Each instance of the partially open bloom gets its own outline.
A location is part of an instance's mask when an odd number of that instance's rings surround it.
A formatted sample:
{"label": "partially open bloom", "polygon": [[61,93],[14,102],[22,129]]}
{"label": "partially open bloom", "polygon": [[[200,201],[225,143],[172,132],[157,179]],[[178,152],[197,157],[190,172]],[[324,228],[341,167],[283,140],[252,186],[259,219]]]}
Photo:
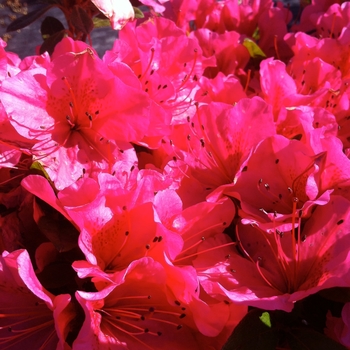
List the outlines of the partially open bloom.
{"label": "partially open bloom", "polygon": [[[73,183],[86,172],[91,176],[100,171],[113,172],[119,159],[127,160],[132,157],[133,151],[129,141],[137,142],[147,132],[148,124],[147,119],[149,104],[147,94],[123,81],[127,76],[117,77],[103,64],[92,50],[84,44],[85,48],[82,52],[66,52],[53,60],[46,74],[29,71],[22,72],[14,77],[5,80],[2,87],[1,98],[11,123],[21,135],[28,139],[36,141],[36,145],[29,150],[47,169],[48,174],[58,189],[63,189]],[[74,46],[67,38],[55,51],[60,52],[61,48]],[[142,116],[142,122],[138,121]]]}
{"label": "partially open bloom", "polygon": [[221,348],[224,337],[214,333],[207,327],[204,335],[199,329],[196,319],[195,314],[200,313],[197,316],[198,322],[204,322],[215,325],[215,317],[219,323],[224,320],[226,323],[227,312],[230,308],[229,305],[222,304],[217,313],[206,314],[204,319],[203,310],[211,310],[195,302],[186,303],[179,299],[167,288],[165,271],[162,265],[149,258],[143,258],[130,264],[123,277],[118,284],[113,284],[95,293],[77,292],[77,298],[85,312],[85,322],[73,346],[74,350],[85,349],[90,346],[97,346],[101,349],[155,349],[162,350],[170,344],[172,349],[192,349],[205,350]]}
{"label": "partially open bloom", "polygon": [[[202,286],[213,295],[223,294],[234,300],[267,309],[281,309],[290,312],[295,302],[320,290],[337,286],[346,287],[350,286],[349,261],[349,253],[350,237],[348,228],[350,211],[349,201],[339,196],[333,196],[327,205],[317,207],[308,220],[303,220],[295,212],[293,222],[293,229],[283,232],[278,230],[268,233],[257,225],[237,225],[235,232],[237,244],[236,248],[226,247],[226,254],[228,258],[225,262],[214,250],[211,255],[206,252],[206,260],[202,259],[200,254],[193,264],[197,268],[208,266],[200,277]],[[224,235],[218,235],[213,238],[218,246],[230,243],[230,238]],[[204,250],[213,243],[208,240],[200,247]]]}
{"label": "partially open bloom", "polygon": [[129,0],[91,0],[95,5],[106,17],[110,19],[112,29],[118,30],[122,28],[129,20],[133,20],[135,16],[134,10]]}

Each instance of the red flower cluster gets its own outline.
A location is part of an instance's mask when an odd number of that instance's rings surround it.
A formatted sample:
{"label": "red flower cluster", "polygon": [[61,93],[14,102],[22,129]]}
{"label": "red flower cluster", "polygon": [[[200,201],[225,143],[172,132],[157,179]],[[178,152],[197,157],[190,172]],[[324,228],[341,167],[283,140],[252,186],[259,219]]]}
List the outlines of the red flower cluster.
{"label": "red flower cluster", "polygon": [[[290,25],[292,16],[289,10],[268,0],[258,1],[173,0],[144,2],[155,7],[144,22],[130,22],[123,27],[112,49],[100,59],[93,48],[84,43],[65,38],[57,45],[52,57],[46,54],[20,59],[0,46],[0,250],[0,349],[23,349],[29,342],[33,349],[193,349],[221,349],[250,307],[291,312],[296,303],[322,290],[335,287],[350,288],[350,116],[349,3],[331,5],[326,1],[314,2],[305,8],[299,21]],[[349,304],[345,304],[341,319],[328,314],[326,335],[349,347]],[[151,15],[157,8],[163,10],[163,17]]]}

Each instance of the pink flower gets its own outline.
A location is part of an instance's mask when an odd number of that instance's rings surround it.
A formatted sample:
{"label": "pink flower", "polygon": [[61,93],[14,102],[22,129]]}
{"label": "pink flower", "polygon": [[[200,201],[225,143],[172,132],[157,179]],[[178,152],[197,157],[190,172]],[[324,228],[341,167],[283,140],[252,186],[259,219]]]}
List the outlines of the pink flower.
{"label": "pink flower", "polygon": [[[46,76],[26,71],[4,81],[0,94],[11,123],[22,136],[38,142],[30,151],[47,169],[48,174],[59,190],[68,186],[86,173],[93,177],[99,171],[113,172],[119,159],[129,160],[134,153],[129,141],[136,142],[141,139],[148,128],[148,118],[149,102],[146,94],[136,88],[128,86],[123,80],[128,78],[124,75],[120,78],[113,75],[110,71],[87,45],[85,50],[79,53],[69,52],[55,58],[51,64]],[[66,39],[61,45],[69,46],[70,40]],[[26,117],[30,112],[31,118]],[[28,113],[21,113],[24,109]]]}
{"label": "pink flower", "polygon": [[250,58],[247,48],[242,45],[240,35],[238,32],[232,31],[228,31],[221,34],[212,32],[208,29],[199,29],[192,33],[190,37],[197,38],[202,49],[205,57],[215,57],[216,61],[216,67],[207,67],[204,73],[205,76],[213,78],[220,72],[224,73],[225,75],[242,73]]}
{"label": "pink flower", "polygon": [[[276,133],[271,110],[261,98],[255,97],[251,99],[241,99],[234,107],[223,103],[211,103],[206,106],[199,107],[195,117],[188,121],[187,130],[183,131],[179,139],[172,139],[176,147],[183,150],[184,162],[190,167],[189,176],[199,181],[207,191],[211,191],[222,185],[232,183],[239,175],[254,148],[265,138]],[[260,122],[264,127],[260,127]]]}
{"label": "pink flower", "polygon": [[64,295],[54,296],[43,288],[36,277],[32,267],[28,253],[24,250],[18,250],[11,253],[4,252],[0,258],[0,294],[1,298],[0,315],[0,345],[2,349],[24,349],[29,343],[31,348],[52,350],[50,349],[57,349],[68,350],[70,347],[65,340],[70,330],[69,323],[75,316],[70,305],[70,295]]}
{"label": "pink flower", "polygon": [[[287,311],[291,311],[295,302],[315,293],[320,290],[337,286],[342,287],[348,287],[350,282],[348,265],[350,257],[349,253],[350,237],[348,228],[350,215],[349,206],[350,202],[342,197],[332,196],[328,204],[316,207],[309,219],[303,219],[295,213],[293,222],[293,229],[281,231],[277,229],[270,233],[262,229],[258,222],[254,225],[237,225],[235,235],[237,242],[237,249],[226,247],[226,253],[229,258],[225,261],[214,250],[211,255],[206,252],[205,259],[199,254],[194,266],[200,270],[204,266],[203,272],[199,277],[203,288],[211,295],[224,295],[237,302],[268,309],[279,309]],[[230,238],[224,235],[217,235],[214,239],[217,245],[226,245]],[[207,250],[213,243],[208,239],[200,249]]]}
{"label": "pink flower", "polygon": [[218,72],[215,78],[211,79],[204,77],[201,78],[199,83],[201,88],[197,92],[195,98],[198,102],[210,103],[211,102],[223,102],[229,104],[233,104],[238,102],[242,99],[247,97],[247,96],[240,82],[234,75],[230,75],[226,76],[222,72]]}
{"label": "pink flower", "polygon": [[[252,223],[257,222],[267,231],[277,229],[283,230],[291,226],[291,220],[297,208],[303,217],[308,217],[313,209],[314,205],[324,205],[329,201],[330,195],[338,185],[345,184],[348,178],[347,172],[350,166],[349,162],[342,152],[342,147],[337,138],[331,135],[325,138],[322,134],[323,129],[316,129],[311,135],[309,144],[305,144],[300,141],[287,139],[279,135],[268,138],[261,142],[249,159],[245,164],[245,168],[235,183],[224,187],[224,193],[239,199],[242,210],[241,216],[246,220]],[[250,219],[245,219],[246,215]]]}
{"label": "pink flower", "polygon": [[[113,284],[95,293],[89,293],[78,291],[76,295],[85,312],[85,321],[79,334],[73,345],[74,350],[97,346],[101,349],[163,349],[171,344],[171,349],[216,349],[221,348],[227,337],[227,333],[212,335],[209,327],[204,330],[209,334],[202,334],[194,317],[198,312],[201,316],[197,315],[198,322],[211,324],[215,327],[216,322],[222,323],[223,318],[227,323],[227,313],[230,309],[229,305],[222,304],[221,308],[217,308],[212,311],[202,302],[194,300],[189,303],[177,298],[167,287],[166,280],[166,274],[162,266],[150,258],[142,258],[129,265],[123,277],[118,284]],[[203,310],[208,311],[204,317]]]}
{"label": "pink flower", "polygon": [[[143,90],[147,92],[152,100],[161,107],[160,111],[163,115],[163,129],[167,130],[170,124],[184,123],[188,114],[192,115],[195,110],[192,102],[198,85],[198,81],[203,74],[204,69],[215,64],[214,58],[205,58],[198,42],[195,38],[190,38],[171,21],[165,18],[155,17],[136,27],[132,24],[126,25],[120,33],[119,40],[115,41],[113,49],[104,55],[104,61],[111,65],[115,62],[121,62],[128,65],[139,79]],[[168,115],[172,116],[169,121]]]}
{"label": "pink flower", "polygon": [[[137,177],[124,185],[116,178],[106,174],[99,174],[99,191],[91,201],[83,205],[72,206],[69,199],[74,192],[63,191],[62,202],[67,213],[80,228],[79,245],[86,257],[86,261],[77,261],[73,265],[80,277],[92,276],[97,284],[99,279],[113,279],[120,275],[132,262],[145,256],[162,257],[165,251],[170,256],[172,250],[177,249],[177,245],[181,242],[181,238],[166,229],[158,220],[153,206],[153,202],[157,192],[167,187],[167,183],[159,173],[151,170],[139,172]],[[87,186],[83,186],[75,191],[77,197]]]}

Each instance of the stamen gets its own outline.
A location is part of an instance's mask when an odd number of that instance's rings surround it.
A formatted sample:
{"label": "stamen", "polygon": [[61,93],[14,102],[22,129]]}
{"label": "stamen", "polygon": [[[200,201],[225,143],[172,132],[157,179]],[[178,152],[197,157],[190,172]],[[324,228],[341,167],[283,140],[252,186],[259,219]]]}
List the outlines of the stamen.
{"label": "stamen", "polygon": [[185,77],[182,82],[180,86],[178,91],[181,91],[181,89],[187,82],[191,76],[195,68],[196,63],[198,54],[198,50],[196,49],[194,49],[194,56],[193,63],[191,69],[189,73],[185,75]]}
{"label": "stamen", "polygon": [[[140,80],[142,80],[144,78],[151,66],[153,61],[155,49],[153,48],[151,48],[151,56],[148,64],[143,74],[141,75]],[[150,75],[154,74],[153,73],[152,70]]]}
{"label": "stamen", "polygon": [[[177,258],[172,262],[177,263],[180,261],[200,255],[211,251],[229,246],[233,246],[237,244],[236,242],[231,242],[229,243],[228,243],[213,247],[199,252],[197,252],[193,254],[188,255],[181,258]],[[179,256],[182,255],[183,252],[182,251],[179,255]],[[197,242],[198,244],[201,242]]]}
{"label": "stamen", "polygon": [[[218,223],[213,225],[205,228],[200,231],[197,231],[193,234],[185,238],[186,232],[181,234],[182,237],[184,241],[184,243],[188,242],[191,239],[197,236],[199,236],[204,232],[210,231],[215,229],[219,227],[223,227],[223,228],[227,225],[226,222],[220,222]],[[204,238],[203,236],[202,238]]]}
{"label": "stamen", "polygon": [[262,271],[260,267],[260,264],[261,258],[256,261],[256,266],[258,271],[260,275],[267,284],[272,288],[278,291],[280,290],[272,284],[265,276]]}
{"label": "stamen", "polygon": [[71,127],[72,128],[76,127],[75,126],[75,124],[71,122],[69,114],[68,116],[67,114],[66,119],[68,123]]}
{"label": "stamen", "polygon": [[74,124],[75,119],[78,118],[78,113],[77,106],[78,106],[76,98],[72,88],[68,81],[66,77],[65,76],[61,78],[68,89],[68,91],[73,101],[74,102],[70,102],[70,106],[72,114],[73,119],[72,123]]}

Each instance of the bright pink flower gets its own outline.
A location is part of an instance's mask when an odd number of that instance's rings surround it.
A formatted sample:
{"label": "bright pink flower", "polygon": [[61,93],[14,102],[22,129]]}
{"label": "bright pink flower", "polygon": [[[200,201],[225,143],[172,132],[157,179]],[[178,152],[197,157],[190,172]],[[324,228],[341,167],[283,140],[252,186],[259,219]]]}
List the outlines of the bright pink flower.
{"label": "bright pink flower", "polygon": [[[283,231],[286,224],[290,230],[291,219],[295,214],[295,210],[299,209],[303,216],[308,216],[314,204],[323,205],[329,201],[330,193],[339,185],[348,179],[343,167],[349,169],[348,161],[341,151],[341,146],[335,137],[330,137],[324,142],[324,146],[316,144],[314,150],[297,140],[289,140],[281,136],[277,135],[261,142],[249,159],[244,170],[235,184],[225,186],[225,193],[239,199],[244,213],[251,217],[262,225],[265,230],[278,228]],[[313,142],[320,139],[320,133],[316,132]]]}
{"label": "bright pink flower", "polygon": [[209,104],[211,102],[223,102],[229,104],[234,104],[238,102],[242,99],[247,97],[247,96],[239,80],[233,75],[225,76],[222,72],[218,72],[215,78],[211,79],[204,77],[201,78],[199,83],[201,88],[197,92],[195,98],[196,101]]}
{"label": "bright pink flower", "polygon": [[255,0],[247,2],[245,1],[239,2],[230,0],[226,0],[223,7],[220,20],[220,32],[229,31],[237,31],[242,34],[252,37],[257,27],[259,22],[259,18],[262,13],[273,6],[273,2],[270,0]]}
{"label": "bright pink flower", "polygon": [[[225,246],[215,245],[209,247],[207,251],[200,248],[207,239],[223,232],[229,227],[235,215],[236,210],[232,201],[227,198],[223,198],[214,203],[208,202],[202,202],[187,208],[181,212],[174,216],[170,220],[172,227],[182,237],[183,245],[172,258],[172,263],[177,266],[182,266],[191,265],[198,255],[202,255],[205,257],[206,253],[215,250],[220,253]],[[229,245],[235,245],[232,241]],[[200,274],[201,270],[196,272]]]}
{"label": "bright pink flower", "polygon": [[276,124],[277,133],[290,139],[297,139],[306,144],[310,144],[310,136],[314,134],[314,129],[322,128],[325,135],[330,135],[337,136],[339,133],[338,123],[337,123],[334,115],[323,108],[319,107],[300,106],[298,107],[281,109]]}
{"label": "bright pink flower", "polygon": [[[97,171],[104,171],[113,172],[117,159],[125,159],[130,168],[135,160],[131,160],[133,152],[132,147],[126,141],[137,141],[142,138],[148,127],[148,118],[149,102],[146,94],[125,84],[123,80],[113,75],[108,68],[98,58],[90,48],[86,47],[85,51],[78,53],[70,52],[55,58],[51,64],[46,76],[39,74],[32,75],[30,71],[25,71],[10,79],[4,81],[0,96],[12,124],[21,135],[37,142],[31,153],[46,167],[49,174],[58,189],[66,187],[74,182],[85,173],[93,175]],[[26,109],[26,113],[21,112]]]}
{"label": "bright pink flower", "polygon": [[[119,284],[113,284],[96,293],[77,292],[77,298],[85,312],[85,321],[81,330],[73,345],[74,350],[86,349],[86,347],[97,346],[101,349],[163,349],[171,344],[171,349],[220,349],[226,339],[227,335],[223,336],[219,334],[213,336],[207,325],[206,335],[201,333],[194,314],[199,313],[203,319],[197,316],[198,322],[215,325],[216,321],[220,323],[223,318],[227,317],[230,306],[223,304],[213,312],[204,303],[197,300],[187,303],[180,300],[167,288],[165,271],[161,265],[150,258],[143,258],[130,264]],[[203,309],[207,311],[206,317],[203,313]]]}
{"label": "bright pink flower", "polygon": [[[344,28],[349,27],[350,15],[350,5],[347,1],[341,4],[336,3],[331,5],[326,12],[317,18],[317,26],[316,26],[318,34],[321,38],[339,38],[343,29]],[[312,18],[315,22],[316,17]]]}
{"label": "bright pink flower", "polygon": [[19,66],[21,62],[21,61],[17,54],[12,53],[8,52],[5,51],[5,47],[7,46],[6,42],[4,41],[0,38],[0,85],[1,87],[1,82],[7,78],[15,75],[20,71]]}
{"label": "bright pink flower", "polygon": [[[152,204],[156,193],[167,187],[167,183],[159,173],[152,171],[141,171],[138,176],[125,186],[115,178],[107,174],[99,174],[99,191],[91,202],[84,205],[68,207],[70,195],[62,199],[65,209],[76,224],[80,227],[81,233],[79,239],[79,245],[86,257],[86,261],[75,262],[74,266],[80,277],[95,276],[111,279],[113,274],[118,275],[133,261],[145,256],[162,257],[165,251],[168,255],[172,255],[172,250],[177,249],[177,245],[181,244],[181,238],[166,229],[158,220]],[[79,195],[80,189],[75,194]],[[98,277],[93,280],[98,282]]]}
{"label": "bright pink flower", "polygon": [[242,45],[240,34],[234,31],[227,32],[220,34],[213,32],[208,29],[199,29],[193,32],[192,32],[190,37],[198,39],[200,45],[203,51],[205,57],[216,57],[216,67],[207,67],[204,73],[205,76],[212,78],[216,76],[219,71],[226,75],[233,74],[237,74],[239,71],[244,69],[250,58],[247,48]]}
{"label": "bright pink flower", "polygon": [[207,190],[211,190],[215,189],[221,185],[232,183],[239,174],[253,149],[257,144],[265,138],[275,133],[275,129],[271,109],[262,99],[257,97],[250,99],[242,99],[233,107],[227,104],[221,103],[212,103],[207,106],[203,106],[199,108],[194,118],[188,121],[188,130],[183,133],[182,138],[186,137],[182,144],[174,140],[174,143],[178,148],[186,150],[184,161],[188,164],[191,170],[189,176],[198,180]]}
{"label": "bright pink flower", "polygon": [[61,349],[67,350],[71,348],[65,341],[70,329],[69,323],[75,315],[72,311],[70,304],[70,295],[64,295],[54,296],[43,288],[36,277],[32,267],[28,253],[24,250],[18,250],[11,253],[4,252],[0,258],[0,294],[1,298],[0,315],[0,344],[2,349],[22,349],[28,346],[28,343],[32,349]]}
{"label": "bright pink flower", "polygon": [[295,32],[297,31],[302,32],[311,32],[315,30],[316,24],[318,20],[327,10],[330,6],[334,4],[335,0],[312,0],[310,4],[303,9],[300,20],[300,23],[294,25],[291,29]]}
{"label": "bright pink flower", "polygon": [[[148,93],[151,99],[161,106],[164,114],[171,113],[173,123],[184,122],[187,115],[192,113],[195,109],[192,102],[200,78],[203,74],[204,68],[214,65],[214,60],[205,58],[198,42],[195,38],[190,38],[170,20],[159,17],[155,17],[137,26],[129,24],[123,28],[112,50],[106,53],[104,61],[110,64],[116,61],[125,63],[132,69],[142,84],[142,89]],[[165,118],[165,126],[169,126],[168,118]]]}
{"label": "bright pink flower", "polygon": [[268,58],[261,62],[260,76],[261,88],[265,101],[273,106],[273,111],[276,119],[282,107],[292,107],[304,105],[323,106],[327,107],[327,100],[330,100],[342,83],[340,73],[337,69],[317,58],[306,62],[301,62],[300,66],[293,62],[288,68],[290,72],[286,68],[285,64],[280,61]]}
{"label": "bright pink flower", "polygon": [[274,56],[283,61],[288,61],[292,55],[292,51],[284,41],[284,35],[287,34],[287,24],[292,20],[292,13],[286,8],[282,2],[276,2],[277,7],[272,7],[261,12],[258,22],[259,36],[258,44],[259,46],[267,57],[272,57]]}
{"label": "bright pink flower", "polygon": [[[291,311],[295,302],[324,289],[337,286],[342,287],[349,287],[350,277],[348,266],[350,256],[349,251],[350,237],[348,228],[350,221],[349,201],[339,196],[332,196],[328,204],[317,207],[308,219],[302,219],[296,214],[295,223],[292,230],[279,231],[277,229],[270,233],[265,232],[258,223],[254,225],[245,225],[239,224],[236,229],[237,248],[227,247],[220,252],[214,250],[198,257],[194,262],[194,266],[199,270],[204,269],[199,277],[203,288],[211,295],[216,296],[222,294],[234,301],[267,309],[281,309],[287,311]],[[225,235],[218,235],[211,239],[216,241],[216,245],[225,245],[231,240]],[[200,247],[206,251],[214,243],[209,239]],[[221,256],[226,253],[228,258],[224,261]]]}
{"label": "bright pink flower", "polygon": [[273,6],[272,0],[256,0],[248,2],[245,1],[239,2],[231,0],[220,1],[206,0],[201,0],[196,2],[195,23],[196,28],[207,28],[214,32],[222,33],[232,31],[236,31],[247,36],[252,36],[257,27],[260,14],[265,10]]}

